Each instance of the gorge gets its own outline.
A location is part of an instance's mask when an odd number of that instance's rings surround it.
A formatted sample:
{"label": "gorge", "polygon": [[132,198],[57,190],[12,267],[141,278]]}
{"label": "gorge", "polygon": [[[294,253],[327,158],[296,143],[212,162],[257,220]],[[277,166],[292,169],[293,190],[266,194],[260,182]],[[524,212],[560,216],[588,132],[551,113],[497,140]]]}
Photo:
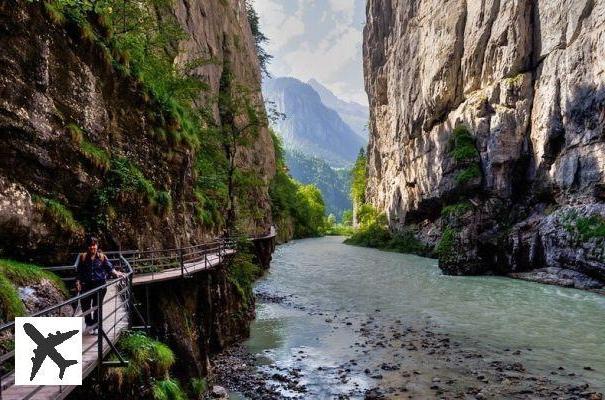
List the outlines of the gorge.
{"label": "gorge", "polygon": [[[20,400],[14,385],[16,319],[24,315],[84,316],[81,294],[74,283],[85,238],[95,237],[122,277],[101,271],[110,286],[104,320],[84,336],[91,355],[82,386],[46,385],[28,393],[31,398],[176,400],[221,398],[262,399],[602,399],[605,388],[605,48],[605,2],[597,0],[353,0],[349,1],[213,0],[3,0],[0,11],[0,398]],[[50,387],[58,393],[41,396]]]}

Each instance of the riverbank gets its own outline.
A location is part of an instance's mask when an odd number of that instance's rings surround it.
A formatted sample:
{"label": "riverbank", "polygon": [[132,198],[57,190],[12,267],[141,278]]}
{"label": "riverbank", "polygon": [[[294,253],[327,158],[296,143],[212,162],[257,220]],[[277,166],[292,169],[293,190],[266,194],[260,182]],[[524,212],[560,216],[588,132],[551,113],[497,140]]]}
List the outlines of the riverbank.
{"label": "riverbank", "polygon": [[604,298],[587,292],[537,284],[499,277],[455,277],[441,275],[434,260],[343,245],[338,237],[296,241],[279,247],[270,273],[255,285],[258,301],[257,318],[251,328],[251,339],[242,345],[231,348],[211,360],[214,382],[250,398],[520,398],[600,399],[604,390],[605,363],[600,355],[605,341],[599,317],[605,310]]}
{"label": "riverbank", "polygon": [[[582,370],[567,369],[563,364],[545,374],[540,374],[523,364],[521,355],[533,351],[526,347],[508,348],[496,353],[470,348],[446,334],[439,332],[439,326],[429,323],[422,325],[409,325],[400,320],[383,317],[377,309],[374,316],[333,315],[329,313],[307,311],[307,315],[324,318],[326,328],[347,336],[356,334],[360,339],[350,345],[350,359],[342,363],[326,362],[310,371],[304,367],[305,361],[314,356],[312,348],[299,347],[292,349],[290,363],[269,363],[266,354],[252,354],[245,345],[234,346],[213,359],[214,382],[249,399],[292,398],[303,398],[319,396],[310,380],[332,381],[334,390],[329,395],[339,399],[360,398],[371,399],[394,398],[472,398],[476,399],[517,398],[556,398],[601,400],[604,396],[584,381],[583,373],[594,370],[589,364]],[[295,307],[278,299],[278,307]],[[578,383],[570,383],[568,378],[572,378]],[[268,297],[261,293],[261,299]],[[309,379],[309,373],[316,376]]]}

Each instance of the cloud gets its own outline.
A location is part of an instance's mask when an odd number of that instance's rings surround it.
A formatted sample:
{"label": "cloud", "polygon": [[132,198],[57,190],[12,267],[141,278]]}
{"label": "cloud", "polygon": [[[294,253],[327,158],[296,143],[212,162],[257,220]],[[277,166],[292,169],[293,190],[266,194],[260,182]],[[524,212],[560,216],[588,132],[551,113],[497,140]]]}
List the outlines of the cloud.
{"label": "cloud", "polygon": [[271,39],[267,49],[274,57],[269,69],[273,76],[292,76],[304,81],[314,78],[321,82],[341,97],[367,104],[367,99],[363,87],[362,64],[362,29],[365,5],[365,0],[256,0],[254,5],[260,17],[261,29]]}
{"label": "cloud", "polygon": [[[268,49],[271,54],[277,52],[294,38],[305,32],[305,26],[301,15],[288,15],[283,3],[277,2],[270,0],[257,0],[255,3],[255,8],[261,18],[261,22],[263,33],[270,38],[268,45]],[[270,24],[265,21],[272,21]]]}

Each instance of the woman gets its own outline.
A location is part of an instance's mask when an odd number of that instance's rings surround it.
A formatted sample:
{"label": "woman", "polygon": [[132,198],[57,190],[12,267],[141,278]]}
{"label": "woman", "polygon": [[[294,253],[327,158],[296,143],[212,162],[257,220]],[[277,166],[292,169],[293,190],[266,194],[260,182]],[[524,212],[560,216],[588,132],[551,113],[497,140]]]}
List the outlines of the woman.
{"label": "woman", "polygon": [[[114,269],[112,264],[108,259],[98,248],[98,240],[94,237],[89,237],[86,241],[87,252],[80,254],[77,269],[76,288],[78,292],[87,292],[101,286],[105,285],[108,277],[123,277],[123,273]],[[99,301],[103,305],[103,299],[106,293],[107,289],[105,288],[100,290],[98,294],[94,293],[81,299],[81,305],[83,314],[85,314],[85,321],[87,328],[87,333],[94,335],[98,334],[98,310],[96,310]],[[95,310],[88,313],[92,306]]]}

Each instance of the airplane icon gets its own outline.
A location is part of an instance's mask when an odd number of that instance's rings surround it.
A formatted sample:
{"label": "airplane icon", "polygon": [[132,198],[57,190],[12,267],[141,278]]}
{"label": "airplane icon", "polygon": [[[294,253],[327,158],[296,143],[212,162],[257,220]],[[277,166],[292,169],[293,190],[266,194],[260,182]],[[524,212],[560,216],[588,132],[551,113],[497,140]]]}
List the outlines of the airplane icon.
{"label": "airplane icon", "polygon": [[59,379],[63,379],[65,369],[70,366],[78,363],[78,360],[65,360],[55,348],[55,347],[64,342],[79,332],[78,330],[74,330],[63,333],[59,331],[54,334],[50,334],[45,338],[31,323],[25,323],[23,326],[25,332],[38,346],[34,351],[34,357],[31,358],[33,365],[30,378],[32,382],[47,356],[60,368]]}

